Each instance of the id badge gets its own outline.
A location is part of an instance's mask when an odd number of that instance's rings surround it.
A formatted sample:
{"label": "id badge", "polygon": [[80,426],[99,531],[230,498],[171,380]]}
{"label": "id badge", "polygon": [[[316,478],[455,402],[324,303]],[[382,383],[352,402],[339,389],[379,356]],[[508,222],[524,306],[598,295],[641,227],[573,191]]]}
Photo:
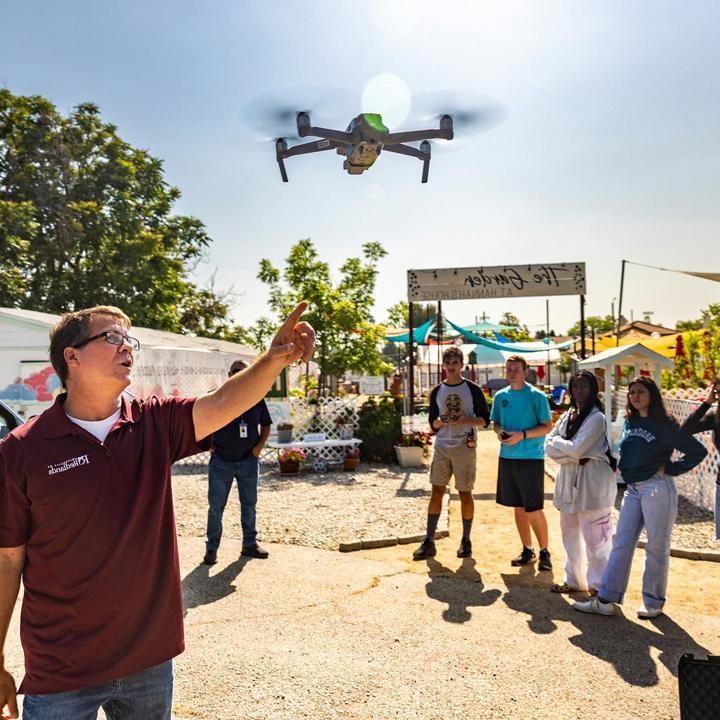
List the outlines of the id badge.
{"label": "id badge", "polygon": [[243,439],[247,438],[248,436],[248,427],[246,423],[240,421],[239,426],[239,437]]}

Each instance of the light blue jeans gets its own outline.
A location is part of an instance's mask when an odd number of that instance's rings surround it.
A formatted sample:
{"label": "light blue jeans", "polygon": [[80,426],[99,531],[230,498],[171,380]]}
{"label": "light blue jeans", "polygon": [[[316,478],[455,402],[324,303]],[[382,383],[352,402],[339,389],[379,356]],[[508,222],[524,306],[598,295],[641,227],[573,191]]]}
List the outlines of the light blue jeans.
{"label": "light blue jeans", "polygon": [[259,465],[258,459],[252,455],[245,459],[237,462],[223,460],[214,453],[210,458],[208,477],[208,508],[206,549],[216,551],[220,544],[223,527],[222,523],[224,511],[234,479],[237,483],[238,492],[241,508],[241,521],[243,536],[242,544],[246,547],[255,544],[257,539],[256,522],[256,509],[258,489]]}
{"label": "light blue jeans", "polygon": [[612,550],[598,593],[602,599],[618,603],[622,603],[628,583],[634,553],[643,526],[647,532],[646,558],[642,584],[642,595],[645,606],[649,608],[662,608],[665,602],[669,565],[671,534],[677,513],[678,497],[674,479],[664,474],[656,474],[648,480],[628,485],[624,495]]}
{"label": "light blue jeans", "polygon": [[26,695],[23,704],[23,720],[95,720],[101,706],[109,720],[171,720],[173,685],[173,661],[171,660],[138,673],[87,688],[57,693]]}

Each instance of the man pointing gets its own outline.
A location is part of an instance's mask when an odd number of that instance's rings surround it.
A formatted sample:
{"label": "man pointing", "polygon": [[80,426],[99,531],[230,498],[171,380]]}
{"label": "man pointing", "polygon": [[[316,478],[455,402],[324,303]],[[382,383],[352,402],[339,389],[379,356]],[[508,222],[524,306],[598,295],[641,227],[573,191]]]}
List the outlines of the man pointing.
{"label": "man pointing", "polygon": [[18,692],[24,693],[23,719],[36,720],[53,717],[94,718],[101,706],[111,720],[170,720],[172,697],[172,658],[183,651],[182,599],[169,470],[175,461],[208,448],[207,437],[260,401],[285,366],[313,355],[315,336],[312,326],[299,320],[308,305],[303,301],[292,311],[267,350],[249,368],[228,378],[217,390],[197,398],[154,397],[134,401],[122,392],[128,387],[138,341],[133,338],[129,319],[118,307],[102,306],[63,315],[50,334],[50,360],[66,391],[58,396],[53,406],[0,441],[0,710],[4,717],[18,717],[15,680],[4,667],[3,646],[22,577],[24,586],[21,631],[26,673]]}

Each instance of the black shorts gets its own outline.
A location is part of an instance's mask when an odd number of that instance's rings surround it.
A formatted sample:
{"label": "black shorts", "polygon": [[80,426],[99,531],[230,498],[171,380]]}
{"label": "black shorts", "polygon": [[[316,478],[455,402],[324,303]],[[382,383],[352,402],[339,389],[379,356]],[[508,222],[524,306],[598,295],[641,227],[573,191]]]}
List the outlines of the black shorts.
{"label": "black shorts", "polygon": [[510,507],[523,507],[526,512],[533,512],[544,508],[544,459],[511,459],[499,457],[496,500],[497,504]]}

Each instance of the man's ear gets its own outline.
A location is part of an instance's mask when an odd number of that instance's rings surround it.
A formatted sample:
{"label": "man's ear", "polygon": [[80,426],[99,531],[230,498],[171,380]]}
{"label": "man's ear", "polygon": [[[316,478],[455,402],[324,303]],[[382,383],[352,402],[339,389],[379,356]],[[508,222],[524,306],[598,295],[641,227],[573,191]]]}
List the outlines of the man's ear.
{"label": "man's ear", "polygon": [[70,347],[66,347],[63,351],[63,355],[66,363],[68,367],[79,367],[79,353],[77,349]]}

